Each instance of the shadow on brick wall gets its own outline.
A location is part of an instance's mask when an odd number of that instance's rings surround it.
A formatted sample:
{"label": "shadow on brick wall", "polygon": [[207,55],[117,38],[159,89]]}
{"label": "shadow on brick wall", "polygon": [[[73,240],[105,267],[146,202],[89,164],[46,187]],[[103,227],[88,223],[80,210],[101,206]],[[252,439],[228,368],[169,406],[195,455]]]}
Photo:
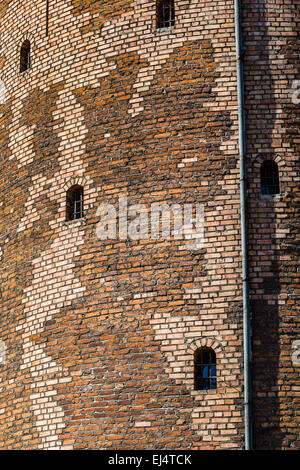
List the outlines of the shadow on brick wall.
{"label": "shadow on brick wall", "polygon": [[255,169],[255,158],[273,157],[273,132],[276,116],[276,101],[274,89],[274,76],[271,70],[272,52],[270,31],[266,0],[246,0],[244,4],[244,18],[245,74],[248,169],[250,187],[249,196],[249,228],[251,295],[253,361],[252,368],[253,401],[254,449],[281,449],[284,437],[280,429],[279,397],[280,389],[279,375],[280,359],[279,312],[279,297],[281,288],[279,274],[280,267],[278,246],[276,239],[277,216],[275,210],[275,199],[271,196],[265,198],[261,197],[259,179]]}

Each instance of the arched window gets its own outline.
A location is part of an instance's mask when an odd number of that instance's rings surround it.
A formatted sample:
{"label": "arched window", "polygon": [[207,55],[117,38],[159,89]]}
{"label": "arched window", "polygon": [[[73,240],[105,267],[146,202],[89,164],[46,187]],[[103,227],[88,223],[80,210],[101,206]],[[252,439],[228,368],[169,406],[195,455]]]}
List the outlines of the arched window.
{"label": "arched window", "polygon": [[25,40],[22,45],[21,47],[20,56],[20,72],[24,72],[29,69],[30,69],[31,64],[30,55],[31,46],[29,40]]}
{"label": "arched window", "polygon": [[196,350],[194,354],[194,372],[195,390],[204,390],[215,389],[217,388],[216,369],[216,353],[210,348],[204,347]]}
{"label": "arched window", "polygon": [[174,26],[175,22],[175,11],[174,0],[157,0],[156,3],[157,28],[161,28]]}
{"label": "arched window", "polygon": [[278,194],[280,192],[279,183],[279,175],[277,163],[271,160],[266,160],[268,161],[264,161],[261,167],[261,194],[266,195]]}
{"label": "arched window", "polygon": [[79,219],[84,216],[83,205],[84,207],[84,202],[83,187],[78,185],[74,185],[67,191],[66,200],[66,220],[69,221]]}

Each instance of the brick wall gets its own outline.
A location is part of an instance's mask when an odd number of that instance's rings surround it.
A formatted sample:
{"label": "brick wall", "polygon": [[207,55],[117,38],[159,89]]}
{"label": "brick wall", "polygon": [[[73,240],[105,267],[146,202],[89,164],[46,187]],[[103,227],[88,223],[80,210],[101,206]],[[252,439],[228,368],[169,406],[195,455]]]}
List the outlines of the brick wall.
{"label": "brick wall", "polygon": [[[293,345],[299,338],[299,315],[297,308],[299,274],[297,248],[297,208],[299,204],[299,104],[295,100],[295,82],[299,77],[299,1],[245,1],[244,36],[246,54],[245,73],[249,191],[249,227],[252,323],[253,335],[253,375],[254,431],[255,447],[267,449],[299,447],[299,365],[292,362]],[[260,195],[260,167],[263,160],[275,160],[278,164],[280,179],[280,195],[264,196]]]}
{"label": "brick wall", "polygon": [[[0,106],[1,186],[0,216],[1,340],[5,342],[6,360],[1,366],[0,447],[4,449],[20,448],[217,449],[238,449],[243,447],[242,316],[238,138],[233,1],[176,1],[176,26],[156,31],[155,1],[49,1],[49,32],[46,36],[46,1],[28,2],[4,2],[0,12],[1,45],[0,77],[6,87],[6,98]],[[290,363],[291,332],[295,333],[295,268],[294,239],[296,141],[293,106],[286,86],[295,78],[294,7],[285,2],[278,20],[277,3],[264,7],[245,1],[246,81],[248,123],[252,299],[253,303],[256,441],[260,448],[268,447],[271,434],[276,448],[295,445],[293,405],[289,415],[281,411],[295,401],[297,370]],[[204,244],[191,250],[190,240],[152,238],[100,240],[97,236],[97,210],[102,203],[118,207],[120,196],[127,197],[128,204],[144,204],[149,214],[151,203],[204,205]],[[200,346],[211,346],[217,354],[217,390],[194,391],[193,352]],[[282,168],[283,196],[272,200],[260,199],[257,173],[261,159],[275,155]],[[75,184],[84,186],[85,218],[66,223],[66,191]],[[24,39],[32,41],[31,70],[19,74],[19,51]],[[262,44],[279,47],[273,37],[280,30],[282,58],[274,60]],[[270,132],[257,138],[266,111],[270,114]],[[273,370],[270,389],[262,380],[267,366]],[[264,291],[273,270],[277,281],[269,287],[277,292]],[[257,77],[264,77],[265,96],[256,85]],[[281,370],[284,387],[277,381],[274,366]],[[272,258],[265,260],[274,243],[279,243]],[[250,22],[251,16],[261,30],[259,37]],[[262,409],[271,417],[273,428],[267,425]],[[284,60],[284,80],[278,75]],[[270,392],[273,396],[264,405],[263,401]],[[265,352],[276,348],[276,352],[268,357]],[[269,318],[270,335],[264,328]],[[259,304],[265,308],[262,321]],[[279,310],[284,320],[279,326]]]}

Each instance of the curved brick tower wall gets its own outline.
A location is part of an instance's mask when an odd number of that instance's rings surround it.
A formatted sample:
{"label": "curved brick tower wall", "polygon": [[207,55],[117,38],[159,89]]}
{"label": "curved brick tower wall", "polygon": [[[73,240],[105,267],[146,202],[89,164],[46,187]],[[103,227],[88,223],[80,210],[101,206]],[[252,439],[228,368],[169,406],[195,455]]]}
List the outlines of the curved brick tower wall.
{"label": "curved brick tower wall", "polygon": [[[299,238],[299,156],[300,152],[299,125],[300,86],[299,51],[299,18],[300,4],[298,0],[285,2],[277,0],[270,1],[246,0],[244,6],[245,86],[246,97],[248,174],[250,275],[253,345],[253,393],[254,441],[256,448],[268,449],[285,448],[299,448],[299,338],[299,247],[297,250],[297,234]],[[260,167],[263,161],[271,159],[278,163],[280,182],[280,194],[273,196],[261,196],[260,191]]]}
{"label": "curved brick tower wall", "polygon": [[[176,1],[176,24],[172,29],[156,30],[155,1],[49,1],[49,32],[46,36],[46,0],[23,1],[7,0],[0,5],[0,76],[6,92],[0,103],[0,172],[1,340],[5,346],[5,359],[0,366],[0,448],[6,448],[233,449],[243,448],[242,317],[238,139],[233,1]],[[255,330],[255,439],[261,449],[271,444],[277,448],[295,446],[294,407],[297,370],[291,363],[291,342],[295,337],[295,285],[294,220],[296,139],[293,119],[297,108],[291,101],[291,88],[295,75],[295,2],[245,2],[246,73],[250,180],[251,281]],[[101,204],[111,204],[118,209],[119,196],[127,197],[128,205],[144,204],[149,212],[152,203],[204,205],[204,244],[194,247],[189,239],[99,239],[96,231],[99,220],[97,210]],[[193,354],[199,346],[210,346],[216,351],[218,388],[210,391],[194,391]],[[268,201],[259,199],[258,164],[265,155],[275,156],[282,166],[282,197]],[[66,222],[66,192],[74,183],[84,186],[85,218]],[[20,46],[26,38],[32,43],[31,70],[19,74]],[[272,317],[270,335],[260,314],[262,303],[264,318]],[[267,366],[272,374],[270,389],[264,379]],[[256,87],[257,78],[267,88],[268,96]],[[267,134],[263,127],[266,112],[271,123]],[[276,243],[276,258],[264,260]],[[273,273],[277,280],[274,285],[265,281]],[[268,219],[263,218],[267,204]],[[267,340],[269,355],[264,354]]]}

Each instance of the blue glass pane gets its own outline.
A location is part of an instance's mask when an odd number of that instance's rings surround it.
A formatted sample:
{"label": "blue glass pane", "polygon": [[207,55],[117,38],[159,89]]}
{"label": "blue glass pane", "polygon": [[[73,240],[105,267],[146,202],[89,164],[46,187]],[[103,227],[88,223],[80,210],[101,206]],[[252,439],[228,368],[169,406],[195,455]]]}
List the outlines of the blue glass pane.
{"label": "blue glass pane", "polygon": [[204,366],[202,369],[202,377],[204,378],[208,378],[209,376],[209,368],[208,366]]}

